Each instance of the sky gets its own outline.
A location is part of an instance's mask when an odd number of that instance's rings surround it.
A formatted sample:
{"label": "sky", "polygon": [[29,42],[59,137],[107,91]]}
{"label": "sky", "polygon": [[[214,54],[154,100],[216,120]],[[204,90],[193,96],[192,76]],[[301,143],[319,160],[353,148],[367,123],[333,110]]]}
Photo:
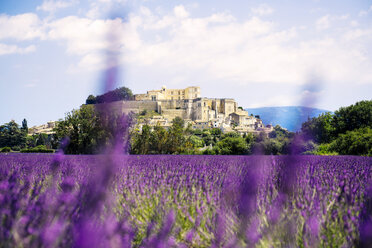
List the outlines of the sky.
{"label": "sky", "polygon": [[[127,86],[135,93],[144,93],[148,90],[159,89],[164,85],[168,88],[184,88],[190,86],[200,86],[202,97],[233,98],[243,107],[288,106],[304,105],[333,111],[361,100],[372,100],[372,15],[372,0],[328,0],[236,1],[206,0],[200,1],[186,0],[32,0],[0,0],[0,125],[14,119],[18,124],[26,117],[29,126],[44,124],[48,121],[64,118],[65,114],[85,103],[87,96],[104,93],[105,70],[114,65],[118,70],[115,87]],[[109,60],[107,54],[114,55],[115,60]]]}

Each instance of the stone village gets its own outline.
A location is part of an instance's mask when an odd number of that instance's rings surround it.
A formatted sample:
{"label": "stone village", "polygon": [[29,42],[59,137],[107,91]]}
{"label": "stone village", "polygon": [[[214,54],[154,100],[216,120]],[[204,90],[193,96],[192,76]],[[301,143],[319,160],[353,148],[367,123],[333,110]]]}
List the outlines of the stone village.
{"label": "stone village", "polygon": [[250,132],[256,133],[261,132],[270,133],[273,129],[271,125],[265,126],[260,119],[252,115],[238,106],[237,102],[231,98],[210,98],[202,97],[200,87],[194,86],[188,87],[184,89],[168,89],[164,86],[159,90],[151,90],[144,94],[134,94],[134,101],[119,101],[110,103],[113,111],[119,113],[128,113],[133,112],[140,115],[143,111],[151,111],[158,114],[137,122],[139,129],[145,124],[152,126],[159,125],[168,128],[175,117],[180,117],[185,121],[185,125],[191,124],[193,129],[197,129],[220,128],[224,133],[234,131],[238,132],[242,134]]}
{"label": "stone village", "polygon": [[[143,113],[155,113],[148,117],[136,119],[138,127],[141,131],[143,125],[146,124],[153,126],[159,125],[167,129],[175,117],[181,117],[185,122],[185,126],[190,124],[193,129],[197,129],[220,128],[224,133],[234,131],[242,135],[245,133],[256,133],[263,132],[267,134],[274,129],[271,125],[265,126],[261,119],[249,114],[239,106],[233,98],[210,98],[202,97],[200,87],[194,86],[188,87],[184,89],[168,89],[164,86],[159,90],[151,90],[144,94],[135,94],[133,100],[117,101],[109,103],[112,111],[117,114],[128,113],[132,112],[139,116]],[[56,122],[48,122],[48,124],[32,127],[31,134],[46,133],[51,133]],[[95,106],[99,109],[100,103]]]}

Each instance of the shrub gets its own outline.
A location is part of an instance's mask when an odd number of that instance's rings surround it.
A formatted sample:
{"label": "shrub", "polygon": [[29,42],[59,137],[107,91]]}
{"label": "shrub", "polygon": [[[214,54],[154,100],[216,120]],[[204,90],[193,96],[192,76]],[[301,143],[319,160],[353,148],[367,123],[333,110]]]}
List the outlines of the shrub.
{"label": "shrub", "polygon": [[4,147],[0,149],[0,152],[7,153],[7,152],[11,152],[11,148],[9,147]]}
{"label": "shrub", "polygon": [[202,154],[205,155],[216,155],[216,151],[213,149],[208,148],[204,150]]}
{"label": "shrub", "polygon": [[357,129],[352,131],[348,131],[344,134],[340,134],[337,139],[336,139],[331,143],[331,147],[332,151],[335,151],[340,154],[345,155],[359,155],[370,156],[372,148],[372,129],[368,127]]}
{"label": "shrub", "polygon": [[331,143],[323,143],[325,144],[320,144],[314,152],[313,154],[316,155],[338,155],[338,153],[336,151],[332,150],[332,146]]}
{"label": "shrub", "polygon": [[47,149],[44,145],[40,145],[38,146],[37,146],[33,148],[29,148],[21,149],[21,153],[54,153],[54,150],[52,149]]}
{"label": "shrub", "polygon": [[11,149],[11,150],[16,151],[20,151],[21,148],[18,146],[13,146]]}

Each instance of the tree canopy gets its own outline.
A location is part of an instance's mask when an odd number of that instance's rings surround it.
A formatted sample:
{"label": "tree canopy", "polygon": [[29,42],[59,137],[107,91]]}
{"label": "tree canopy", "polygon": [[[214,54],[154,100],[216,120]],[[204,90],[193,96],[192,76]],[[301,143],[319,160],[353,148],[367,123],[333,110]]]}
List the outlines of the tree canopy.
{"label": "tree canopy", "polygon": [[329,113],[323,114],[317,117],[310,119],[302,124],[302,126],[300,135],[306,140],[311,140],[321,145],[316,149],[315,154],[330,154],[367,155],[371,156],[372,138],[371,140],[372,118],[372,100],[368,101],[361,101],[347,107],[342,107],[333,114]]}
{"label": "tree canopy", "polygon": [[86,100],[86,104],[92,104],[105,103],[117,101],[126,100],[133,100],[133,94],[131,90],[129,88],[125,87],[121,87],[114,90],[108,92],[102,95],[96,95],[98,96],[91,95],[90,94]]}
{"label": "tree canopy", "polygon": [[307,139],[311,139],[318,143],[324,143],[329,142],[332,138],[333,133],[334,135],[335,126],[334,128],[333,115],[329,112],[325,113],[320,115],[320,116],[312,118],[302,124],[301,131],[305,137]]}
{"label": "tree canopy", "polygon": [[338,134],[345,133],[352,130],[367,127],[372,127],[372,100],[368,101],[361,101],[347,107],[342,107],[336,111],[333,117],[332,124],[334,128],[333,136],[336,138]]}
{"label": "tree canopy", "polygon": [[113,144],[114,140],[119,136],[121,140],[127,137],[128,127],[131,123],[125,123],[131,121],[130,117],[126,119],[125,115],[121,116],[107,115],[95,111],[94,106],[88,105],[83,105],[80,109],[72,111],[66,114],[65,119],[58,122],[55,129],[57,138],[60,142],[63,138],[68,137],[70,141],[66,149],[66,153],[71,154],[92,154],[100,152],[104,148]]}
{"label": "tree canopy", "polygon": [[18,124],[13,120],[10,121],[10,122],[0,126],[0,148],[3,147],[18,147],[22,148],[26,145],[27,129],[23,128],[20,128]]}

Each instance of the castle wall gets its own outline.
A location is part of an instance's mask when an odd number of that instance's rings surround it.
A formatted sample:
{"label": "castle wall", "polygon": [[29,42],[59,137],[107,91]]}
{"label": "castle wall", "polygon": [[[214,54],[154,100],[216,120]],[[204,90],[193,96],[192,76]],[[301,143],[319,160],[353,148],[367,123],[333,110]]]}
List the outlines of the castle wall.
{"label": "castle wall", "polygon": [[[119,114],[125,113],[126,114],[131,113],[129,112],[139,113],[145,109],[149,111],[157,111],[157,102],[153,101],[117,101],[109,103],[109,110],[114,113]],[[100,110],[104,109],[107,105],[106,103],[104,104],[97,104],[95,105],[98,110]]]}
{"label": "castle wall", "polygon": [[189,100],[163,100],[158,102],[161,102],[162,109],[171,109],[184,108],[184,109],[188,108],[189,102]]}
{"label": "castle wall", "polygon": [[221,101],[224,114],[227,116],[237,111],[237,108],[235,100],[231,99],[220,99],[223,101]]}
{"label": "castle wall", "polygon": [[171,121],[176,117],[181,117],[183,119],[188,119],[187,116],[187,110],[185,109],[166,109],[162,110],[162,116],[170,121]]}
{"label": "castle wall", "polygon": [[153,90],[147,91],[147,94],[138,94],[134,95],[135,100],[150,100],[154,101],[163,100],[183,100],[200,98],[200,87],[188,87],[185,89],[168,89],[163,86],[162,89],[158,90]]}
{"label": "castle wall", "polygon": [[193,101],[192,108],[193,116],[192,120],[208,121],[209,119],[209,99],[205,98],[201,98]]}
{"label": "castle wall", "polygon": [[[155,111],[164,116],[166,119],[171,120],[177,116],[186,119],[202,121],[207,122],[214,119],[223,119],[221,115],[225,117],[230,116],[228,115],[237,111],[237,105],[234,99],[212,99],[208,98],[165,100],[153,100],[160,96],[167,97],[167,93],[169,90],[172,94],[172,91],[164,88],[161,90],[147,92],[151,94],[144,94],[136,95],[136,99],[145,99],[149,96],[152,100],[119,101],[110,103],[111,111],[115,113],[131,113],[129,112],[139,113],[146,109],[149,111]],[[190,89],[193,94],[198,94],[198,87],[189,87],[184,90],[185,92]],[[96,104],[97,108],[101,108],[104,104]],[[183,93],[175,92],[179,95]]]}
{"label": "castle wall", "polygon": [[151,100],[148,94],[138,94],[134,95],[134,97],[135,101],[136,101]]}

